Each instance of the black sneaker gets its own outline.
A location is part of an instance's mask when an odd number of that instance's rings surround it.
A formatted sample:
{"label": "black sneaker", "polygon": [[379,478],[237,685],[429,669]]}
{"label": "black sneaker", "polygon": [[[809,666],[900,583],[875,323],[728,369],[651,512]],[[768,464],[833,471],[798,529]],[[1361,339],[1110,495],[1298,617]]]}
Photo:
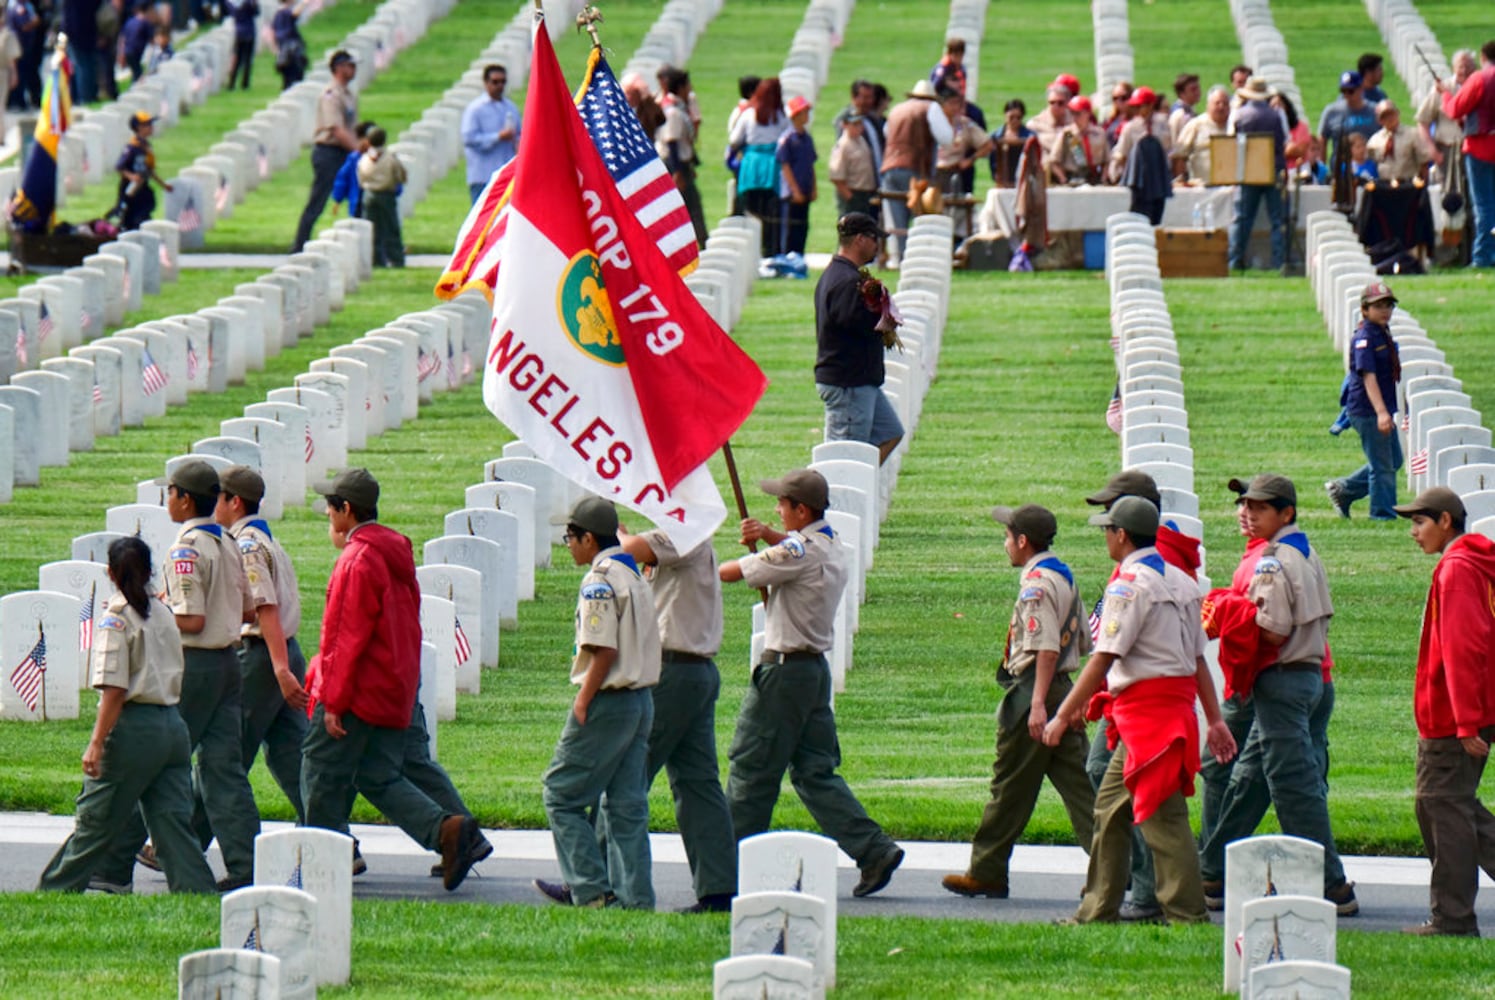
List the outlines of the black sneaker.
{"label": "black sneaker", "polygon": [[1119,919],[1124,922],[1141,922],[1146,923],[1161,922],[1163,917],[1163,910],[1156,902],[1150,903],[1139,903],[1128,901],[1123,903],[1119,909]]}
{"label": "black sneaker", "polygon": [[861,871],[861,878],[853,890],[853,896],[861,898],[875,894],[887,886],[893,874],[904,859],[905,851],[897,846]]}
{"label": "black sneaker", "polygon": [[238,877],[227,875],[216,883],[217,891],[221,894],[225,894],[254,884],[252,878]]}
{"label": "black sneaker", "polygon": [[355,840],[353,847],[352,864],[352,875],[356,877],[364,874],[367,870],[367,864],[360,851],[358,841]]}
{"label": "black sneaker", "polygon": [[1351,518],[1350,503],[1344,498],[1342,485],[1336,480],[1332,480],[1324,482],[1324,488],[1331,504],[1341,518],[1347,519]]}
{"label": "black sneaker", "polygon": [[1337,915],[1341,917],[1353,917],[1359,913],[1359,906],[1354,891],[1354,882],[1345,881],[1325,892],[1325,899],[1329,901],[1335,905]]}
{"label": "black sneaker", "polygon": [[686,914],[691,914],[727,912],[731,910],[732,895],[727,893],[709,894],[700,898],[695,904],[680,909],[676,912]]}
{"label": "black sneaker", "polygon": [[90,877],[86,887],[86,891],[100,892],[113,895],[131,895],[133,891],[133,882],[116,883],[109,881],[97,875]]}
{"label": "black sneaker", "polygon": [[543,896],[560,905],[568,906],[573,905],[573,899],[569,885],[562,882],[552,882],[540,879],[534,879],[532,884]]}
{"label": "black sneaker", "polygon": [[1202,884],[1205,901],[1206,909],[1210,911],[1220,911],[1224,909],[1225,896],[1224,883],[1220,880],[1205,880]]}

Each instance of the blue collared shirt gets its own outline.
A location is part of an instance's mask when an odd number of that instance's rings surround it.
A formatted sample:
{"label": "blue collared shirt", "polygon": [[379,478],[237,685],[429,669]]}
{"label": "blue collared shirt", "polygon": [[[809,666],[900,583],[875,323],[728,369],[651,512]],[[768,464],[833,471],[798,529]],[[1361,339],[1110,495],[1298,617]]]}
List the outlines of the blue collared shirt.
{"label": "blue collared shirt", "polygon": [[[522,115],[516,105],[506,97],[495,102],[485,95],[475,100],[464,110],[461,122],[461,130],[467,161],[467,184],[486,184],[491,177],[517,154]],[[514,130],[513,138],[501,141],[498,134],[511,126]]]}

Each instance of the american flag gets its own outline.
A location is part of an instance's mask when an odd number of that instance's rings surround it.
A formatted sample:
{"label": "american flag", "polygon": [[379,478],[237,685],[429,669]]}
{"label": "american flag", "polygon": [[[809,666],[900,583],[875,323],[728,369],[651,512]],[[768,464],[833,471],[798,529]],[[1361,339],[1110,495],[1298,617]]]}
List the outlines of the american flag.
{"label": "american flag", "polygon": [[308,423],[305,435],[305,462],[309,463],[312,461],[315,451],[313,436]]}
{"label": "american flag", "polygon": [[44,341],[53,331],[55,325],[50,311],[44,301],[39,304],[38,344]]}
{"label": "american flag", "polygon": [[21,327],[18,333],[16,345],[16,360],[19,368],[25,368],[28,363],[27,340],[24,327]]}
{"label": "american flag", "polygon": [[164,241],[158,247],[158,254],[161,267],[168,270],[171,268],[171,255],[169,250]]}
{"label": "american flag", "polygon": [[188,339],[187,344],[186,371],[189,382],[195,380],[197,376],[199,365],[199,360],[192,341]]}
{"label": "american flag", "polygon": [[44,632],[22,661],[13,671],[10,678],[12,684],[27,706],[29,711],[35,711],[43,688],[46,669],[46,645]]}
{"label": "american flag", "polygon": [[471,647],[468,638],[459,618],[455,618],[455,639],[456,661],[458,666],[464,664],[471,656]]}
{"label": "american flag", "polygon": [[[671,265],[683,275],[695,267],[699,254],[690,217],[679,192],[599,49],[593,50],[577,104],[581,117],[621,193]],[[481,288],[491,299],[502,257],[502,238],[505,233],[509,192],[517,161],[511,160],[492,177],[461,227],[452,256],[436,287],[437,296],[449,300],[469,288]]]}
{"label": "american flag", "polygon": [[1414,475],[1425,475],[1428,471],[1429,460],[1428,449],[1424,447],[1413,453],[1410,460],[1409,467],[1410,473]]}
{"label": "american flag", "polygon": [[449,388],[457,388],[461,383],[461,376],[459,373],[455,352],[450,342],[448,342],[447,360],[446,364],[448,384]]}
{"label": "american flag", "polygon": [[1100,637],[1100,632],[1102,621],[1102,615],[1104,604],[1104,596],[1096,601],[1088,620],[1092,642],[1098,642]]}
{"label": "american flag", "polygon": [[1405,433],[1410,431],[1410,414],[1409,413],[1403,413],[1401,423],[1401,430]]}
{"label": "american flag", "polygon": [[131,293],[131,273],[127,264],[123,269],[123,294],[127,303]]}
{"label": "american flag", "polygon": [[418,358],[418,381],[423,382],[441,371],[442,363],[435,351],[428,352],[420,348]]}
{"label": "american flag", "polygon": [[218,188],[215,195],[215,206],[218,213],[223,213],[227,208],[231,195],[231,188],[228,179],[220,173]]}
{"label": "american flag", "polygon": [[465,379],[473,374],[473,366],[470,352],[464,348],[461,354],[461,377]]}
{"label": "american flag", "polygon": [[101,385],[95,376],[92,388],[92,399],[94,404],[99,404],[103,402],[103,394]]}
{"label": "american flag", "polygon": [[1114,389],[1106,410],[1105,418],[1108,428],[1119,435],[1123,425],[1123,408],[1118,381]]}
{"label": "american flag", "polygon": [[[87,308],[83,308],[80,314],[80,331],[86,331],[92,327],[92,317],[90,312]],[[125,296],[128,297],[128,291]]]}
{"label": "american flag", "polygon": [[142,363],[142,387],[147,396],[152,395],[162,389],[168,384],[169,378],[157,364],[147,348],[143,348]]}
{"label": "american flag", "polygon": [[96,583],[91,585],[89,594],[81,609],[79,619],[79,651],[85,653],[90,651],[92,645],[96,590]]}
{"label": "american flag", "polygon": [[288,887],[296,889],[304,889],[301,848],[298,846],[297,850],[296,863],[292,873],[286,884]]}
{"label": "american flag", "polygon": [[181,233],[190,233],[195,232],[201,228],[202,220],[193,195],[189,192],[178,214],[177,223]]}
{"label": "american flag", "polygon": [[376,40],[374,59],[374,67],[376,73],[381,72],[388,67],[392,57],[391,51],[385,46],[382,40]]}
{"label": "american flag", "polygon": [[268,178],[271,172],[270,163],[266,146],[263,143],[257,144],[256,157],[256,161],[258,173],[261,179]]}
{"label": "american flag", "polygon": [[259,939],[259,927],[257,922],[256,925],[252,926],[242,946],[241,950],[254,951],[264,951]]}

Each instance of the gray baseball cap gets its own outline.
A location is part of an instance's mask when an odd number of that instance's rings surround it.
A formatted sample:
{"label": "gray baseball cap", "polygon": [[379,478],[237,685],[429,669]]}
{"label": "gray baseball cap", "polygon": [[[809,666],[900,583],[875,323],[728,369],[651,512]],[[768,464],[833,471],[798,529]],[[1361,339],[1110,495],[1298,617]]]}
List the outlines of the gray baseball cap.
{"label": "gray baseball cap", "polygon": [[1117,499],[1106,512],[1093,515],[1089,518],[1089,523],[1094,526],[1119,528],[1134,536],[1154,537],[1157,533],[1160,521],[1159,509],[1149,500],[1138,496],[1124,496]]}

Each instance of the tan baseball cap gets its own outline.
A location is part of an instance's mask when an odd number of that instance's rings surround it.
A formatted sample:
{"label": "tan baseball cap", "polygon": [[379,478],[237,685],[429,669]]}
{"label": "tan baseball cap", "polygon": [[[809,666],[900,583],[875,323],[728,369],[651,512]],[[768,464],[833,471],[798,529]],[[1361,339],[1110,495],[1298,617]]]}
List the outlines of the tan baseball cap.
{"label": "tan baseball cap", "polygon": [[155,480],[156,485],[171,486],[195,496],[212,497],[219,491],[219,476],[213,466],[201,460],[193,459],[180,464],[167,476]]}
{"label": "tan baseball cap", "polygon": [[1434,486],[1419,493],[1413,501],[1393,508],[1398,515],[1408,518],[1421,514],[1436,517],[1443,513],[1448,513],[1458,521],[1466,518],[1466,510],[1461,499],[1452,489],[1442,486]]}
{"label": "tan baseball cap", "polygon": [[1161,496],[1155,481],[1148,473],[1139,470],[1127,469],[1112,476],[1102,490],[1086,498],[1086,504],[1104,506],[1110,504],[1118,498],[1124,496],[1136,496],[1145,498],[1156,504],[1160,504]]}
{"label": "tan baseball cap", "polygon": [[787,497],[814,510],[823,511],[829,508],[828,484],[820,472],[809,469],[795,469],[776,479],[760,479],[760,489],[766,494],[777,497]]}
{"label": "tan baseball cap", "polygon": [[1055,516],[1044,507],[1034,504],[1026,504],[1016,508],[1005,506],[993,507],[990,512],[993,519],[1011,529],[1015,536],[1024,535],[1038,548],[1046,548],[1053,540],[1057,533],[1057,522]]}
{"label": "tan baseball cap", "polygon": [[1262,473],[1251,478],[1248,482],[1238,478],[1233,478],[1228,482],[1227,487],[1238,494],[1238,502],[1246,500],[1258,500],[1262,501],[1281,500],[1296,507],[1297,501],[1295,486],[1290,478],[1276,474]]}
{"label": "tan baseball cap", "polygon": [[217,478],[222,491],[245,500],[257,503],[264,499],[265,483],[259,472],[245,465],[235,465],[224,470]]}

